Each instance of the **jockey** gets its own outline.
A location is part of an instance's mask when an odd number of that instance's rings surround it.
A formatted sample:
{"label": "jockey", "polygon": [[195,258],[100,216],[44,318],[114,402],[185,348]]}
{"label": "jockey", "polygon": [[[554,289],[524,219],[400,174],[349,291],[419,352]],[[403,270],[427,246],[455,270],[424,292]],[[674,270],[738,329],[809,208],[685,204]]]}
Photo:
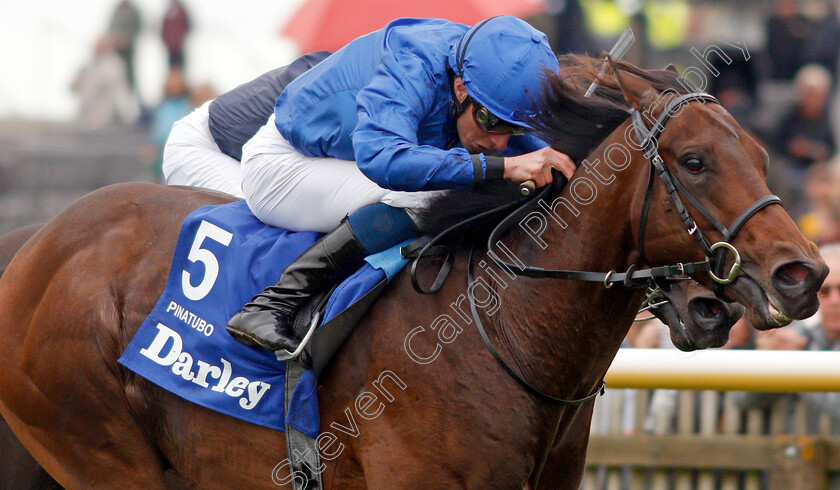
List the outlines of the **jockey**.
{"label": "jockey", "polygon": [[174,124],[164,148],[162,167],[166,184],[200,187],[220,191],[242,199],[240,163],[243,145],[256,133],[273,111],[276,98],[291,81],[331,54],[325,50],[303,55],[289,65],[272,70],[205,103]]}
{"label": "jockey", "polygon": [[545,69],[555,72],[560,68],[545,35],[518,18],[501,15],[469,27],[440,19],[399,19],[372,33],[358,38],[289,84],[276,101],[274,114],[242,150],[242,191],[254,215],[271,226],[328,233],[285,269],[278,283],[258,294],[229,321],[227,329],[237,340],[273,350],[293,350],[299,345],[292,324],[295,313],[315,293],[343,279],[362,265],[364,257],[419,235],[411,210],[421,209],[435,190],[470,189],[484,182],[505,179],[521,182],[531,179],[540,187],[550,182],[553,167],[570,178],[576,168],[572,160],[529,133],[529,119],[535,115]]}

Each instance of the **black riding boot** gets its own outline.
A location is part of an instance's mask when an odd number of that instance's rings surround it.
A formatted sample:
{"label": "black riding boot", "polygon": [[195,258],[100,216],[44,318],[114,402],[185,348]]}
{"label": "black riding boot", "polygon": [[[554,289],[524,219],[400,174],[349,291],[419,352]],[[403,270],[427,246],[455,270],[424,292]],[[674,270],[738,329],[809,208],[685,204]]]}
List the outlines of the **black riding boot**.
{"label": "black riding boot", "polygon": [[345,278],[360,267],[367,253],[351,228],[348,221],[344,219],[336,229],[325,235],[303,253],[285,269],[278,283],[267,288],[242,307],[228,322],[227,331],[236,339],[248,345],[257,345],[272,350],[285,349],[292,353],[300,344],[293,327],[294,315],[312,295]]}

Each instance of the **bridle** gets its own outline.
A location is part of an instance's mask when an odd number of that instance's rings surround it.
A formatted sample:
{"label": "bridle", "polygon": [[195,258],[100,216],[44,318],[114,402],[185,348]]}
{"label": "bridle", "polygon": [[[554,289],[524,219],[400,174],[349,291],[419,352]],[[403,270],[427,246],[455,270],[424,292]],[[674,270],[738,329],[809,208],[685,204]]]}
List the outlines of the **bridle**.
{"label": "bridle", "polygon": [[[638,250],[641,255],[643,263],[648,263],[644,250],[644,238],[648,212],[654,183],[654,170],[663,183],[687,231],[697,242],[706,256],[706,263],[714,256],[714,263],[708,272],[712,280],[716,283],[715,292],[721,298],[723,286],[733,283],[740,273],[741,263],[740,254],[731,243],[737,233],[750,218],[763,208],[772,204],[782,204],[780,197],[773,195],[763,196],[751,204],[736,218],[728,229],[699,202],[668,169],[658,151],[655,140],[664,129],[665,123],[686,104],[693,102],[720,104],[715,97],[703,92],[696,92],[673,98],[654,123],[652,129],[648,130],[641,114],[635,109],[631,111],[631,120],[639,145],[644,151],[646,157],[651,164],[648,185],[641,215],[638,236]],[[708,240],[688,212],[680,197],[680,192],[722,235],[722,240],[713,244]],[[728,251],[734,253],[734,263],[726,277],[723,277],[725,257]]]}
{"label": "bridle", "polygon": [[[606,289],[618,284],[634,288],[653,288],[670,281],[683,279],[686,275],[707,272],[716,284],[716,295],[722,296],[724,287],[732,283],[740,275],[741,259],[739,252],[731,243],[744,224],[759,211],[772,204],[782,204],[776,195],[764,195],[746,208],[727,229],[695,198],[666,166],[657,148],[656,139],[663,131],[666,123],[687,104],[695,102],[720,104],[715,97],[703,92],[695,92],[672,98],[649,130],[640,112],[634,109],[630,111],[632,125],[637,140],[632,146],[643,151],[650,164],[648,182],[641,213],[637,244],[642,263],[649,263],[644,253],[644,236],[656,175],[662,181],[687,231],[696,241],[706,256],[706,260],[640,269],[634,264],[625,272],[610,271],[606,273],[542,268],[507,262],[494,251],[494,245],[507,230],[537,208],[539,201],[548,197],[552,186],[547,186],[540,193],[517,208],[501,221],[490,234],[487,245],[488,254],[499,266],[516,275],[532,278],[549,278],[603,283]],[[507,364],[489,340],[477,311],[474,298],[468,294],[473,319],[485,344],[506,372],[530,392],[548,401],[564,405],[578,405],[592,399],[604,390],[603,381],[596,391],[585,397],[574,400],[560,399],[544,393],[532,386]],[[713,244],[707,239],[683,203],[681,194],[723,235],[722,240]],[[468,287],[474,283],[473,255],[471,250],[468,266]],[[734,254],[734,263],[724,278],[725,261],[728,251]],[[437,290],[424,291],[418,285],[415,277],[417,261],[412,265],[412,280],[417,291],[429,293]],[[449,232],[450,228],[428,243],[419,254],[433,246],[438,239]],[[435,284],[438,289],[442,283],[439,276]]]}
{"label": "bridle", "polygon": [[[740,255],[731,242],[746,222],[760,210],[772,204],[781,204],[781,200],[775,195],[763,196],[749,206],[726,229],[685,187],[666,166],[658,151],[656,140],[671,117],[689,103],[694,102],[719,104],[716,98],[701,91],[679,96],[671,100],[654,123],[652,128],[648,129],[641,114],[635,109],[630,111],[632,125],[638,141],[632,145],[643,150],[650,164],[648,184],[641,213],[637,244],[643,263],[648,263],[644,250],[644,238],[648,214],[656,175],[662,181],[687,231],[697,241],[707,258],[703,261],[682,263],[639,270],[635,264],[623,273],[612,271],[606,273],[562,270],[549,270],[536,267],[516,265],[503,260],[493,249],[493,245],[513,224],[536,208],[539,200],[545,198],[550,188],[545,189],[536,197],[509,215],[497,225],[488,238],[488,254],[501,266],[518,275],[533,278],[549,278],[596,282],[602,282],[607,289],[618,283],[628,287],[646,287],[650,279],[669,280],[700,272],[708,272],[715,283],[722,287],[731,283],[740,275],[741,261]],[[683,204],[681,194],[723,235],[722,241],[711,244]],[[733,252],[735,261],[728,274],[723,278],[726,252]]]}

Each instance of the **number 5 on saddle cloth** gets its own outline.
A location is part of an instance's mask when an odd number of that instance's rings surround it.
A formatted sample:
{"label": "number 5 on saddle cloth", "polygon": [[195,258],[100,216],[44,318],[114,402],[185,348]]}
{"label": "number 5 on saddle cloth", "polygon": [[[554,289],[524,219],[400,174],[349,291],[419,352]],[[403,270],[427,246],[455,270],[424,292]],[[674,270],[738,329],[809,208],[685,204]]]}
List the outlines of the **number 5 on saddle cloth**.
{"label": "number 5 on saddle cloth", "polygon": [[[270,351],[245,345],[233,339],[224,329],[225,322],[246,301],[265,287],[276,282],[285,267],[318,238],[319,234],[310,232],[290,232],[265,225],[253,216],[243,200],[229,204],[199,208],[185,220],[177,243],[166,289],[120,359],[122,365],[160,386],[200,405],[264,426],[282,430],[286,422],[306,435],[317,437],[319,427],[315,375],[321,372],[361,316],[385,288],[388,281],[408,262],[399,256],[398,246],[368,258],[366,265],[331,291],[317,296],[298,316],[297,327],[308,333],[311,323],[320,323],[325,332],[310,336],[306,355],[315,369],[304,372],[291,397],[287,415],[283,413],[283,389],[287,366]],[[309,320],[317,310],[315,322]]]}

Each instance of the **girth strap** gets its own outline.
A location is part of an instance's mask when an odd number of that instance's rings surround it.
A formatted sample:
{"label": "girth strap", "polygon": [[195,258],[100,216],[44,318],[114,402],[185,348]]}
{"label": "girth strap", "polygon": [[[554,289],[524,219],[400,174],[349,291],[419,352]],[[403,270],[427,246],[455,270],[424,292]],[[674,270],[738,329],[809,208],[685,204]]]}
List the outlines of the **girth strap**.
{"label": "girth strap", "polygon": [[[289,425],[287,416],[285,427],[285,436],[287,453],[292,479],[292,486],[294,490],[319,490],[323,489],[322,473],[326,467],[321,461],[317,440],[306,435]],[[284,413],[288,415],[288,409],[295,387],[305,371],[301,363],[296,360],[291,360],[286,363],[284,405]]]}

